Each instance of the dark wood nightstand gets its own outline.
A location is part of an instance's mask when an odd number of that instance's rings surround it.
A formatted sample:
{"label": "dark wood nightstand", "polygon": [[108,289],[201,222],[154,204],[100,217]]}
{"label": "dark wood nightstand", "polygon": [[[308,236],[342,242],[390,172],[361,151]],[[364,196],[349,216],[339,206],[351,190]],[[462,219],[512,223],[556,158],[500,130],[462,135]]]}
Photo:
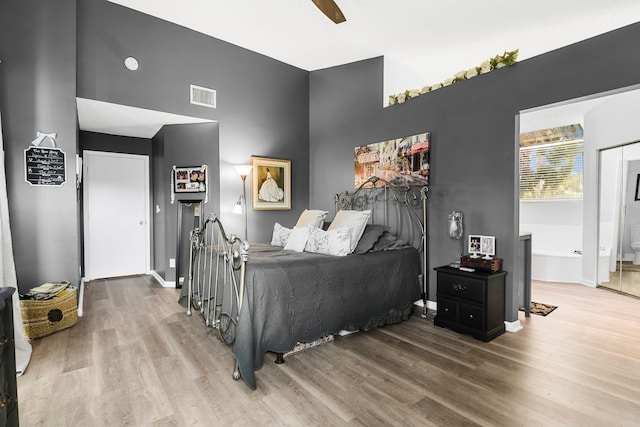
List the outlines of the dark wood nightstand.
{"label": "dark wood nightstand", "polygon": [[468,272],[445,266],[434,268],[437,272],[437,314],[434,320],[434,325],[450,328],[460,333],[469,334],[482,341],[489,341],[505,332],[504,316],[505,306],[505,277],[508,272],[492,272],[477,270],[473,272]]}

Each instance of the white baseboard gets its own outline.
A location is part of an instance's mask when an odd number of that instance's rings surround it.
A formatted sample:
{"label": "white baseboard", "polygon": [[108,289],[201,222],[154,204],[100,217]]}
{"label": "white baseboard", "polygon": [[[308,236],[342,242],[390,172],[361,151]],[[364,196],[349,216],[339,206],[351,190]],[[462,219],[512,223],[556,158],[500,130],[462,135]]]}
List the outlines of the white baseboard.
{"label": "white baseboard", "polygon": [[506,331],[514,333],[519,331],[523,329],[523,326],[521,325],[519,320],[518,320],[510,322],[508,321],[504,321]]}
{"label": "white baseboard", "polygon": [[175,288],[175,281],[165,281],[156,271],[152,270],[148,273],[154,277],[159,284],[163,287],[171,288]]}
{"label": "white baseboard", "polygon": [[[437,304],[435,301],[431,301],[427,300],[427,309],[429,309],[437,311]],[[413,303],[415,305],[419,307],[424,307],[424,303],[423,300],[419,300]]]}

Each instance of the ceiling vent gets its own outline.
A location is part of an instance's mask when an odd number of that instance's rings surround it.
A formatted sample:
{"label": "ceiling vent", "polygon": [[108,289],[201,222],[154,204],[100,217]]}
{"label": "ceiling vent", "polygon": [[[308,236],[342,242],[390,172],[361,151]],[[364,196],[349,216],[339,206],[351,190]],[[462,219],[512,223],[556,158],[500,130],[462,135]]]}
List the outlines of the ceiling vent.
{"label": "ceiling vent", "polygon": [[216,108],[216,90],[190,84],[190,100],[191,104],[202,106],[210,108]]}

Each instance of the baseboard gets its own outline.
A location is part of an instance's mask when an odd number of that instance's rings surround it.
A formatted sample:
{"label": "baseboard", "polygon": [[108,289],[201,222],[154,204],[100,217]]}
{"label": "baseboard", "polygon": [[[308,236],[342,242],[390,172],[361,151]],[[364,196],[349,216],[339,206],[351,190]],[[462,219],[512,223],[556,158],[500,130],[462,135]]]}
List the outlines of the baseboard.
{"label": "baseboard", "polygon": [[510,332],[514,333],[519,331],[523,329],[523,326],[521,325],[519,320],[518,320],[511,322],[507,321],[503,322],[505,323],[505,331]]}
{"label": "baseboard", "polygon": [[165,281],[156,271],[152,270],[148,273],[154,277],[159,284],[163,287],[171,288],[175,288],[175,281]]}
{"label": "baseboard", "polygon": [[77,315],[80,317],[84,316],[83,315],[83,302],[84,294],[85,282],[85,278],[81,277],[79,289],[78,300]]}
{"label": "baseboard", "polygon": [[[429,309],[437,311],[437,303],[434,301],[429,301],[428,299],[427,304],[427,309]],[[419,300],[413,303],[415,305],[422,308],[424,307],[424,303],[423,300]]]}

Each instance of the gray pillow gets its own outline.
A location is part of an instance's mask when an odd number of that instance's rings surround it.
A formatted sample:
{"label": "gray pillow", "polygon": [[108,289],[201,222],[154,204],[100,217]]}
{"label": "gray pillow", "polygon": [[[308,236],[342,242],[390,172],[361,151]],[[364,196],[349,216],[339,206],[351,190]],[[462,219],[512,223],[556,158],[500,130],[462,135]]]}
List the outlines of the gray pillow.
{"label": "gray pillow", "polygon": [[397,236],[387,231],[385,231],[378,239],[374,244],[373,249],[372,247],[373,252],[383,251],[393,246],[398,240]]}
{"label": "gray pillow", "polygon": [[353,252],[355,254],[363,254],[368,252],[374,248],[374,246],[379,239],[388,228],[387,226],[372,224],[367,224],[363,233],[356,247]]}

